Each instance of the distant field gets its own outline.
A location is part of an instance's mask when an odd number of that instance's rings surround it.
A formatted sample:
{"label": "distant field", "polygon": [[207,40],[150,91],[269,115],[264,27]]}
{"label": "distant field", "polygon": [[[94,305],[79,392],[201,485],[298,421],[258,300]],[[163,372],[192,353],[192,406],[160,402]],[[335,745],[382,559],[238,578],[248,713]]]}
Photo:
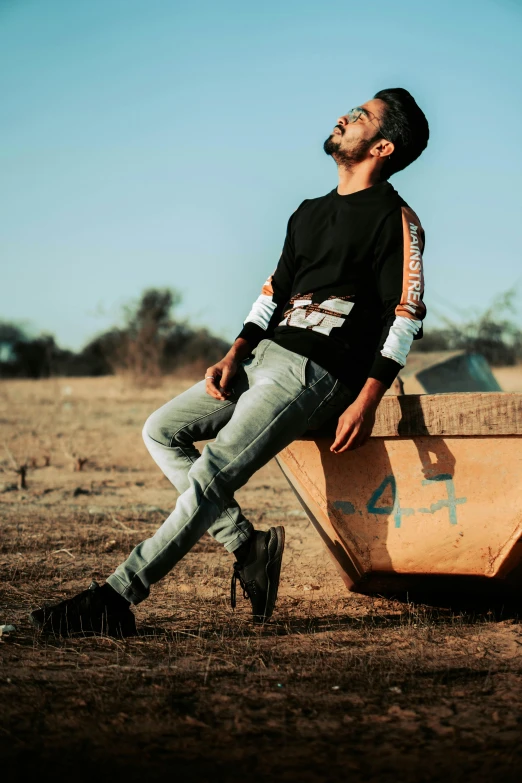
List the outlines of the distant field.
{"label": "distant field", "polygon": [[[152,534],[175,504],[176,492],[159,472],[143,446],[140,432],[147,415],[189,383],[167,379],[160,389],[136,391],[116,378],[0,382],[1,461],[0,623],[14,623],[17,631],[0,640],[2,671],[0,682],[0,752],[2,780],[21,780],[44,776],[57,780],[157,780],[165,776],[174,781],[372,781],[400,783],[423,781],[516,781],[522,770],[522,627],[516,615],[473,615],[348,594],[325,550],[274,461],[258,472],[237,497],[249,519],[261,529],[282,522],[288,532],[280,594],[273,622],[262,629],[252,628],[246,600],[233,613],[228,604],[232,558],[207,535],[135,611],[142,634],[138,639],[44,639],[27,623],[27,612],[45,600],[58,600],[88,586],[92,578],[102,581],[138,541]],[[522,390],[522,368],[505,368],[494,371],[504,391]],[[13,462],[28,464],[27,489],[17,489]],[[81,472],[72,471],[79,459],[87,460]]]}
{"label": "distant field", "polygon": [[512,367],[496,368],[492,369],[494,375],[502,389],[509,392],[522,391],[522,365]]}

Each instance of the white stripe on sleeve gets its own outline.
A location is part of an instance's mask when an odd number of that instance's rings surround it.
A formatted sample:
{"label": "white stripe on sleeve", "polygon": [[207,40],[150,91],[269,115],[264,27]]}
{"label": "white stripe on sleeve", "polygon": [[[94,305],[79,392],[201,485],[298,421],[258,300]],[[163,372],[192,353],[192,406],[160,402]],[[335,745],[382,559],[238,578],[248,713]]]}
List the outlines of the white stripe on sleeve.
{"label": "white stripe on sleeve", "polygon": [[271,318],[276,308],[276,304],[270,295],[261,294],[254,303],[250,312],[244,322],[244,324],[251,322],[256,324],[265,330],[267,329]]}
{"label": "white stripe on sleeve", "polygon": [[404,367],[406,362],[413,338],[417,333],[422,325],[422,321],[408,318],[401,316],[396,316],[380,354],[395,361]]}

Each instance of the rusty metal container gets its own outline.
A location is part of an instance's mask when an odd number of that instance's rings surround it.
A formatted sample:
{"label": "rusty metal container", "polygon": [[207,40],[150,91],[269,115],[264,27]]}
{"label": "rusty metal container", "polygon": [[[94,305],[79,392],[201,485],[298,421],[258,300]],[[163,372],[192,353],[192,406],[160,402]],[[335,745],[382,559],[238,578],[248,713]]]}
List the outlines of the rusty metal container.
{"label": "rusty metal container", "polygon": [[348,589],[362,593],[438,599],[465,595],[474,596],[522,597],[522,394],[492,393],[386,396],[380,404],[372,438],[363,448],[336,456],[329,451],[332,435],[318,434],[296,441],[278,455],[277,461],[335,562]]}

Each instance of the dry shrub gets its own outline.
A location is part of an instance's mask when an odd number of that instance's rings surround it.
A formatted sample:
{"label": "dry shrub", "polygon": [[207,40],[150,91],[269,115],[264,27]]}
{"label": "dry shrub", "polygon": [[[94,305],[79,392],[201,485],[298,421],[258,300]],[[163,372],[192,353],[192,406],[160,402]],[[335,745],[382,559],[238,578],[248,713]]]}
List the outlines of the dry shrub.
{"label": "dry shrub", "polygon": [[97,339],[102,343],[105,357],[113,372],[123,376],[139,387],[154,387],[159,385],[163,376],[168,373],[183,371],[187,375],[199,377],[209,365],[222,357],[228,348],[228,344],[205,329],[195,329],[186,322],[173,319],[172,312],[181,302],[180,293],[169,289],[149,289],[144,292],[139,302],[125,307],[125,323],[122,329],[114,329]]}

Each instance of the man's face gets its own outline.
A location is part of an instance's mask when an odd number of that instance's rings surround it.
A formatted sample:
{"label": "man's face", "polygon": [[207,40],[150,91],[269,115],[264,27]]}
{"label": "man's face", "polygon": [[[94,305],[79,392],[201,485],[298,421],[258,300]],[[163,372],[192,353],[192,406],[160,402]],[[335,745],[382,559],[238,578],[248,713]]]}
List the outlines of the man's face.
{"label": "man's face", "polygon": [[350,112],[339,117],[332,133],[324,143],[323,147],[325,152],[333,157],[339,165],[351,166],[364,160],[369,156],[369,151],[375,142],[382,137],[380,129],[381,122],[387,105],[381,99],[371,99],[350,111],[361,111],[361,115],[354,122]]}

